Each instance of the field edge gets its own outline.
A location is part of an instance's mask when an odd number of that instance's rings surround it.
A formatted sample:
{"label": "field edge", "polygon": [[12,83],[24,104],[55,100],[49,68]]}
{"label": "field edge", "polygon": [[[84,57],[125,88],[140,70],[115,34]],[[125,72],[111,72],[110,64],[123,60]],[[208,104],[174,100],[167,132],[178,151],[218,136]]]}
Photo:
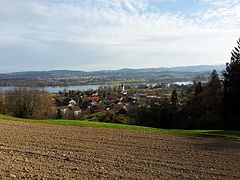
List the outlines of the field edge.
{"label": "field edge", "polygon": [[205,137],[224,138],[240,141],[240,131],[226,130],[192,130],[172,129],[164,129],[149,127],[133,125],[121,124],[114,123],[98,122],[83,120],[62,120],[57,119],[45,120],[38,120],[28,119],[18,118],[10,116],[0,114],[0,120],[8,120],[15,121],[28,122],[35,123],[54,124],[61,125],[80,126],[91,127],[108,128],[123,129],[139,131],[150,132],[154,132],[158,133],[186,135],[197,136]]}

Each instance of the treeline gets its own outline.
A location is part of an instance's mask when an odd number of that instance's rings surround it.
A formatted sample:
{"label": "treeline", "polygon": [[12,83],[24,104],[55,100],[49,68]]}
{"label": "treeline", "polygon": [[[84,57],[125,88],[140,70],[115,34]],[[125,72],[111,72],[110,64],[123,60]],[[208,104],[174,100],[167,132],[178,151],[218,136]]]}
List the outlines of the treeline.
{"label": "treeline", "polygon": [[173,90],[171,98],[164,98],[164,97],[157,101],[152,101],[149,107],[141,106],[137,108],[128,115],[135,119],[136,124],[141,125],[165,128],[190,129],[221,129],[225,128],[224,119],[222,115],[223,109],[222,105],[223,101],[223,82],[219,78],[218,74],[214,69],[209,80],[208,84],[203,84],[200,82],[195,82],[192,87],[189,87],[188,94],[180,98],[176,90]]}
{"label": "treeline", "polygon": [[55,108],[52,95],[49,93],[45,91],[32,88],[15,88],[17,89],[11,91],[5,92],[0,92],[0,113],[9,115],[21,118],[45,119],[54,118],[56,113],[55,112]]}

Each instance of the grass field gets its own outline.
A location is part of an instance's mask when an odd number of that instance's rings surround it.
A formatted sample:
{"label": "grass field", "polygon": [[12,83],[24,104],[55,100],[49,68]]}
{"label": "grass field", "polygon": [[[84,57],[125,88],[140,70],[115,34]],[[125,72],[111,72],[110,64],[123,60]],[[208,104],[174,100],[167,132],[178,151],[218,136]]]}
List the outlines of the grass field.
{"label": "grass field", "polygon": [[110,128],[114,128],[125,129],[141,131],[152,132],[164,133],[175,134],[180,134],[189,135],[200,136],[217,137],[221,137],[233,139],[240,140],[240,131],[220,130],[191,130],[171,129],[166,129],[154,128],[141,126],[131,125],[121,124],[111,123],[97,122],[78,120],[55,120],[57,119],[51,120],[39,120],[23,119],[9,116],[3,115],[0,114],[0,119],[6,120],[21,121],[36,123],[57,124],[63,125],[82,126],[97,127]]}

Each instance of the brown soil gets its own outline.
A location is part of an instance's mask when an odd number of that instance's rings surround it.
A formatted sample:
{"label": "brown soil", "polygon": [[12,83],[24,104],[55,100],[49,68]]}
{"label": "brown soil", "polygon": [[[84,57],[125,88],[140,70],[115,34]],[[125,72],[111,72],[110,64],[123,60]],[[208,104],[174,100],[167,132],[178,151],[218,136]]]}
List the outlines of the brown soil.
{"label": "brown soil", "polygon": [[73,126],[53,125],[19,122],[0,120],[0,179],[71,179],[175,179],[240,179],[240,142],[213,138],[203,138],[175,135],[133,131],[127,130],[98,128]]}

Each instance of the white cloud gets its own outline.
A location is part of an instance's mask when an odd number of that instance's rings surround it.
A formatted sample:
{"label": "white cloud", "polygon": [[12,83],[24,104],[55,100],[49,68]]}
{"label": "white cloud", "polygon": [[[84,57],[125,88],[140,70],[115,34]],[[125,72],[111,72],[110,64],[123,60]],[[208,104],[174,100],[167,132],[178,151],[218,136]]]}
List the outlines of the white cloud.
{"label": "white cloud", "polygon": [[[228,60],[236,39],[239,35],[240,23],[240,3],[236,0],[227,0],[223,1],[211,0],[199,0],[195,3],[201,3],[204,8],[198,10],[191,15],[172,11],[165,12],[153,9],[152,1],[148,0],[87,0],[83,1],[71,0],[72,1],[36,0],[32,1],[28,0],[19,1],[15,0],[2,0],[0,3],[0,53],[2,64],[7,67],[19,62],[20,57],[26,69],[41,67],[51,69],[69,67],[82,67],[82,70],[109,69],[109,67],[115,69],[125,67],[142,67],[171,66],[201,64],[215,64],[224,63]],[[3,72],[5,67],[0,69]]]}

